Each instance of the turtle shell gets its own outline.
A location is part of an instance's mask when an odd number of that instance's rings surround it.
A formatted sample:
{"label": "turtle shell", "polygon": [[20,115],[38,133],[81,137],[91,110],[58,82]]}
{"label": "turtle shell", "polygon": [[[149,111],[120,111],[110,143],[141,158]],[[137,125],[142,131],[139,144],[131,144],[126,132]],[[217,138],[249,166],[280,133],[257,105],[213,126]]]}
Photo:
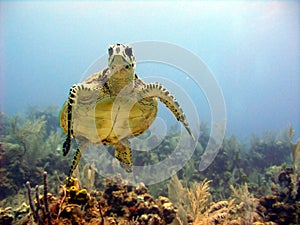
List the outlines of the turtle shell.
{"label": "turtle shell", "polygon": [[[83,138],[94,144],[101,144],[113,145],[126,138],[130,138],[138,135],[144,132],[152,123],[156,117],[158,106],[157,99],[155,98],[142,99],[139,101],[135,101],[131,98],[127,97],[117,97],[106,97],[96,101],[94,104],[76,104],[73,110],[73,136],[79,139]],[[60,115],[60,124],[64,132],[67,133],[67,101],[63,106]]]}

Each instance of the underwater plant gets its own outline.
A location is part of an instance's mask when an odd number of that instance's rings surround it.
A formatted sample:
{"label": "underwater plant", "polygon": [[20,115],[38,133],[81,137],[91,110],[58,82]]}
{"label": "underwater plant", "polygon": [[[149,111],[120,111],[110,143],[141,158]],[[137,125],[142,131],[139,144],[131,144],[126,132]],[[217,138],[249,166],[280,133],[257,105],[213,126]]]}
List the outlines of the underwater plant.
{"label": "underwater plant", "polygon": [[272,193],[266,196],[262,196],[259,200],[259,204],[257,208],[259,212],[265,219],[265,221],[270,221],[274,222],[279,225],[290,224],[300,224],[300,218],[299,214],[300,208],[299,204],[300,196],[300,187],[299,174],[298,163],[300,144],[300,138],[295,145],[292,141],[295,132],[290,127],[289,134],[289,139],[293,165],[292,167],[284,166],[277,175],[277,179],[273,182],[271,187]]}
{"label": "underwater plant", "polygon": [[230,185],[230,189],[231,189],[235,200],[235,204],[239,204],[236,210],[238,210],[237,217],[234,219],[239,220],[241,219],[238,217],[242,217],[244,221],[245,221],[250,224],[254,222],[260,221],[261,222],[263,221],[259,214],[257,212],[258,199],[254,198],[253,194],[250,193],[248,188],[248,184],[244,183],[236,188],[232,185]]}
{"label": "underwater plant", "polygon": [[[200,183],[193,183],[190,188],[184,188],[180,182],[176,174],[175,173],[172,177],[168,186],[168,195],[171,200],[179,209],[183,208],[195,221],[200,219],[198,217],[202,215],[207,209],[210,198],[209,187],[209,183],[212,181],[205,180]],[[180,220],[185,224],[189,221],[187,219],[181,216]],[[180,196],[180,198],[177,197]]]}
{"label": "underwater plant", "polygon": [[278,137],[275,132],[267,131],[263,133],[262,138],[260,138],[255,135],[253,135],[251,142],[250,151],[248,156],[251,161],[251,165],[256,165],[256,167],[259,171],[257,172],[262,172],[268,167],[275,165],[280,165],[285,162],[289,162],[290,160],[289,155],[286,153],[290,152],[289,140],[287,135],[289,131],[285,129],[284,131],[280,132]]}
{"label": "underwater plant", "polygon": [[232,186],[232,191],[235,197],[228,200],[222,200],[215,202],[212,201],[211,197],[209,184],[212,182],[208,180],[204,180],[200,183],[193,183],[190,188],[184,188],[178,178],[176,174],[171,179],[168,187],[169,193],[169,197],[178,210],[176,221],[180,224],[201,224],[205,225],[222,224],[251,224],[255,222],[263,222],[263,218],[257,213],[256,208],[257,202],[248,191],[247,184],[237,189]]}
{"label": "underwater plant", "polygon": [[298,139],[296,144],[292,142],[292,138],[294,137],[295,133],[295,131],[291,128],[290,127],[289,134],[289,139],[292,158],[292,160],[295,173],[296,172],[298,171],[298,167],[300,154],[300,138]]}
{"label": "underwater plant", "polygon": [[66,164],[58,151],[57,151],[63,140],[61,131],[57,130],[57,120],[55,130],[53,123],[46,120],[46,118],[54,118],[49,116],[45,116],[42,111],[35,110],[32,107],[27,115],[10,116],[1,116],[1,126],[4,132],[0,134],[0,174],[1,178],[0,187],[0,200],[4,199],[10,195],[17,194],[20,189],[29,178],[35,186],[42,181],[41,177],[38,175],[46,169],[49,169],[51,175],[53,176],[62,177],[62,174],[55,174],[57,170],[65,169],[64,168]]}
{"label": "underwater plant", "polygon": [[[44,172],[44,194],[42,199],[43,201],[43,205],[41,204],[41,200],[39,194],[39,187],[37,184],[35,188],[36,194],[35,192],[36,200],[36,207],[34,206],[34,202],[31,195],[31,189],[30,182],[28,181],[26,182],[26,186],[28,190],[28,192],[29,204],[33,214],[34,221],[35,221],[39,224],[45,224],[52,225],[51,218],[51,214],[49,209],[48,196],[48,189],[47,176],[47,172]],[[40,215],[39,210],[41,210],[43,215],[43,216]]]}
{"label": "underwater plant", "polygon": [[88,163],[86,163],[83,167],[81,171],[79,167],[77,167],[74,171],[74,177],[77,177],[79,184],[89,191],[91,191],[95,189],[95,180],[96,174],[95,163],[92,163],[91,165]]}
{"label": "underwater plant", "polygon": [[47,120],[46,118],[50,118],[53,119],[46,111],[44,115],[41,111],[32,109],[31,107],[30,112],[27,116],[14,116],[8,119],[5,128],[6,132],[2,136],[1,134],[0,140],[3,144],[5,149],[5,145],[15,145],[15,149],[20,148],[23,152],[23,160],[25,160],[30,168],[34,168],[38,159],[47,157],[48,154],[52,152],[57,152],[57,148],[62,142],[62,136],[61,131],[57,131],[57,123],[55,129],[52,122]]}

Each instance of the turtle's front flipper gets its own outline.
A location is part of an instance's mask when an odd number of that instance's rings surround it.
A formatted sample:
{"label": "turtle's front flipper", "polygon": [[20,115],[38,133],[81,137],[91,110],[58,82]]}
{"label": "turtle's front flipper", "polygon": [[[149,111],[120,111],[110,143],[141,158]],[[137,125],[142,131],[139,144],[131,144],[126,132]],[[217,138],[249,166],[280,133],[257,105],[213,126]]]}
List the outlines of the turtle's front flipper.
{"label": "turtle's front flipper", "polygon": [[[92,84],[74,84],[70,90],[68,99],[66,103],[67,103],[67,132],[66,130],[67,135],[66,139],[63,145],[63,155],[66,156],[70,150],[71,146],[71,142],[74,137],[75,139],[75,135],[73,129],[74,115],[74,111],[76,111],[76,107],[78,107],[78,104],[83,106],[86,105],[92,105],[96,103],[99,91],[99,90],[96,85]],[[81,156],[81,149],[86,146],[80,145],[78,145],[76,153],[73,160],[72,165],[69,172],[69,177],[71,177],[73,172],[76,168],[80,160]]]}
{"label": "turtle's front flipper", "polygon": [[76,90],[75,85],[70,89],[69,96],[67,102],[67,136],[65,141],[63,145],[63,156],[66,156],[70,150],[71,146],[71,144],[73,133],[72,119],[73,107],[75,100],[76,95]]}
{"label": "turtle's front flipper", "polygon": [[65,141],[63,145],[63,155],[66,156],[70,150],[71,146],[71,142],[74,137],[73,127],[74,115],[74,109],[79,105],[77,104],[84,105],[95,105],[97,98],[99,94],[99,89],[97,85],[93,84],[86,84],[80,83],[82,84],[74,84],[71,88],[69,92],[69,96],[66,103],[67,105],[67,120],[66,122],[67,124],[65,132],[67,133],[67,136]]}
{"label": "turtle's front flipper", "polygon": [[151,83],[146,85],[143,89],[143,97],[147,98],[148,97],[158,97],[162,103],[164,103],[169,110],[173,113],[177,120],[181,122],[183,124],[187,131],[193,139],[194,141],[195,139],[190,129],[184,113],[179,104],[173,95],[164,87],[161,84],[157,83]]}
{"label": "turtle's front flipper", "polygon": [[128,145],[129,145],[128,141],[125,142],[125,144],[123,140],[122,143],[120,141],[119,143],[115,145],[115,156],[120,162],[121,167],[125,169],[127,173],[128,172],[132,172],[132,164],[133,166],[132,159],[131,150]]}

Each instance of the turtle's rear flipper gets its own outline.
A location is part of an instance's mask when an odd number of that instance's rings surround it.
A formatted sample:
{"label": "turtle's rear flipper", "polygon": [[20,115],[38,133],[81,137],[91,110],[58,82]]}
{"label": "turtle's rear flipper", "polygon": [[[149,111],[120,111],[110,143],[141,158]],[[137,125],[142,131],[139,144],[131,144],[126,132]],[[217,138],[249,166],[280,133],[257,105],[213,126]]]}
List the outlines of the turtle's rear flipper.
{"label": "turtle's rear flipper", "polygon": [[72,175],[74,171],[78,165],[82,155],[81,152],[81,151],[78,146],[75,154],[75,155],[73,159],[72,164],[69,171],[68,177],[72,177]]}
{"label": "turtle's rear flipper", "polygon": [[121,167],[125,169],[127,173],[128,172],[132,172],[132,159],[131,150],[128,145],[120,142],[116,145],[115,146],[115,156],[120,162]]}

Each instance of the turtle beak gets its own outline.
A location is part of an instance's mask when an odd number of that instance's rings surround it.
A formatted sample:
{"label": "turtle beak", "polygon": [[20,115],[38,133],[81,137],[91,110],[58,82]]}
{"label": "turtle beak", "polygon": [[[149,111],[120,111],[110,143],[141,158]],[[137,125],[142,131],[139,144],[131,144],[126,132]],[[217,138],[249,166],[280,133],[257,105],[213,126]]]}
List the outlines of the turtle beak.
{"label": "turtle beak", "polygon": [[111,63],[111,64],[118,65],[122,64],[127,63],[123,56],[120,54],[121,55],[116,55],[112,58]]}
{"label": "turtle beak", "polygon": [[110,68],[114,70],[116,72],[118,72],[122,70],[126,65],[130,65],[124,57],[120,54],[117,54],[111,59],[110,64]]}

